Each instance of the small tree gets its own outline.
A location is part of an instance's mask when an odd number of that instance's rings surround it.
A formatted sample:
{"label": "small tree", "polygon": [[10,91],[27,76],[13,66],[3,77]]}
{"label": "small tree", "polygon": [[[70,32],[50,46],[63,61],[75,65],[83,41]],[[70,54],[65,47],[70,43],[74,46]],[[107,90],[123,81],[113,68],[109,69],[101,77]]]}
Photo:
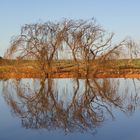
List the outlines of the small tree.
{"label": "small tree", "polygon": [[138,55],[140,52],[139,51],[139,47],[137,43],[131,39],[130,38],[127,42],[127,44],[126,44],[128,49],[128,53],[129,61],[128,60],[129,65],[133,65],[132,60],[133,62],[133,59],[138,57]]}

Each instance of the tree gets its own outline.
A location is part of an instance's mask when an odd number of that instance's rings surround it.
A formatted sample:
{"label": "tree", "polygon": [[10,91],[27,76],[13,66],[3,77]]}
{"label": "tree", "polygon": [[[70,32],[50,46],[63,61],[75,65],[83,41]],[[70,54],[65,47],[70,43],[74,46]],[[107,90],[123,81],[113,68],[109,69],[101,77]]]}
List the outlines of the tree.
{"label": "tree", "polygon": [[[76,62],[78,70],[79,68],[81,60],[83,62],[85,66],[84,65],[86,72],[87,75],[90,67],[90,62],[92,62],[97,59],[102,59],[102,63],[106,58],[108,58],[113,55],[118,55],[118,51],[124,44],[125,40],[118,44],[114,46],[111,44],[114,34],[112,33],[110,34],[106,32],[103,28],[96,23],[95,20],[71,20],[65,19],[65,20],[58,22],[54,23],[54,22],[39,23],[33,24],[27,24],[21,28],[21,33],[16,38],[12,39],[11,44],[4,57],[15,58],[19,56],[21,57],[19,58],[26,59],[34,59],[37,65],[36,66],[41,69],[44,74],[44,75],[48,77],[52,71],[52,63],[56,60],[61,59],[59,55],[58,57],[59,51],[64,50],[68,47],[70,49],[71,53],[67,54],[67,56],[72,55],[71,59]],[[95,67],[95,71],[96,73],[96,69]]]}
{"label": "tree", "polygon": [[[51,67],[52,60],[53,60],[57,49],[60,45],[62,42],[62,30],[58,27],[60,27],[59,24],[55,24],[50,22],[47,23],[39,24],[35,24],[27,25],[23,26],[21,30],[21,34],[14,39],[12,40],[11,45],[6,54],[7,57],[11,57],[20,56],[20,58],[25,59],[31,59],[36,60],[37,64],[38,64],[40,69],[47,75]],[[47,74],[46,72],[47,69]]]}
{"label": "tree", "polygon": [[129,59],[128,63],[132,68],[133,66],[134,63],[132,63],[134,58],[138,58],[139,52],[140,54],[139,47],[139,46],[134,40],[130,39],[127,41],[127,45],[126,43],[128,50],[128,55]]}

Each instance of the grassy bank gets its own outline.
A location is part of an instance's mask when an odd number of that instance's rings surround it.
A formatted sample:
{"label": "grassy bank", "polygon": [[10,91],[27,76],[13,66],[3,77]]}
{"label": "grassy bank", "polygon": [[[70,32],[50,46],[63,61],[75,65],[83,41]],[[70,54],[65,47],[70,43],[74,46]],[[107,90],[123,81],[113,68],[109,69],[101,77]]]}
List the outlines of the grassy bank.
{"label": "grassy bank", "polygon": [[[60,77],[64,78],[71,77],[76,77],[83,78],[87,76],[92,78],[97,77],[140,77],[140,59],[135,59],[131,60],[127,59],[123,59],[119,60],[107,60],[101,63],[97,62],[99,61],[97,60],[93,62],[91,60],[88,71],[88,76],[86,72],[85,62],[79,62],[79,67],[77,67],[77,65],[74,61],[66,60],[54,61],[52,64],[52,69],[49,74],[49,77],[60,78]],[[0,78],[37,78],[43,76],[43,71],[41,71],[37,64],[37,62],[32,60],[11,60],[1,59],[0,62]]]}

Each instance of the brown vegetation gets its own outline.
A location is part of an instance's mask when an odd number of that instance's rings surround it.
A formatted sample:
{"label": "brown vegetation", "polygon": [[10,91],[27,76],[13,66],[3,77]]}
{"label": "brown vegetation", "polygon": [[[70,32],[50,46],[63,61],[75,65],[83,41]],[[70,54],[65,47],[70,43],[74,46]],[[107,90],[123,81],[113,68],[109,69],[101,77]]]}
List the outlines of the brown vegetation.
{"label": "brown vegetation", "polygon": [[[53,62],[52,69],[51,67],[51,72],[49,73],[49,77],[54,78],[87,78],[85,77],[93,78],[97,77],[100,78],[104,78],[108,77],[112,78],[119,77],[117,78],[125,77],[134,78],[140,77],[140,71],[139,60],[135,60],[135,61],[128,65],[129,60],[126,60],[110,61],[109,60],[104,63],[106,64],[100,64],[99,66],[99,63],[94,61],[95,62],[90,62],[90,66],[88,74],[84,66],[86,65],[81,62],[79,62],[79,65],[77,69],[77,64],[73,61],[63,61]],[[35,61],[23,60],[2,60],[0,66],[0,78],[39,78],[44,77],[44,72],[42,71],[43,70],[37,69],[36,63]],[[35,68],[36,66],[36,70]],[[96,72],[95,70],[96,68]]]}
{"label": "brown vegetation", "polygon": [[[27,24],[21,28],[21,33],[11,41],[11,45],[10,46],[5,54],[5,59],[17,59],[16,65],[1,68],[1,74],[4,78],[5,76],[14,77],[74,77],[83,77],[87,76],[92,78],[93,77],[126,77],[134,73],[139,75],[139,73],[136,69],[134,70],[126,68],[130,65],[132,60],[138,53],[138,45],[134,41],[125,39],[117,44],[112,44],[112,40],[114,35],[113,33],[108,33],[100,26],[93,20],[89,21],[83,20],[70,20],[66,19],[57,23],[51,22],[31,24]],[[127,52],[129,56],[131,61],[127,65],[123,65],[124,69],[123,71],[120,67],[116,67],[115,60],[125,54],[124,52]],[[20,64],[21,60],[26,62],[28,60],[29,64],[24,65]],[[65,53],[65,56],[61,55]],[[113,62],[108,65],[108,63]],[[32,64],[30,63],[32,60]]]}

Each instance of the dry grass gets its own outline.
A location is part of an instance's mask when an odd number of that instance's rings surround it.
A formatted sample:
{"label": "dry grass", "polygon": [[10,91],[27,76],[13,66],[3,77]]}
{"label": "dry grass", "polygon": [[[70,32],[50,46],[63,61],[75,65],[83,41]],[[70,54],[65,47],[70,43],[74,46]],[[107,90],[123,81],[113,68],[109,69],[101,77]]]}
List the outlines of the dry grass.
{"label": "dry grass", "polygon": [[[130,61],[126,59],[127,60],[110,60],[103,63],[99,63],[95,61],[93,63],[91,60],[89,68],[88,75],[87,75],[86,71],[86,67],[84,62],[80,62],[78,68],[77,63],[67,60],[55,61],[53,62],[52,69],[49,74],[49,77],[58,78],[63,78],[76,77],[83,78],[87,76],[91,78],[98,77],[102,77],[100,78],[107,77],[140,77],[140,60],[134,60],[130,62]],[[0,60],[0,78],[35,78],[43,76],[43,71],[40,70],[36,63],[36,61],[26,60],[6,60],[2,59],[4,60]]]}

